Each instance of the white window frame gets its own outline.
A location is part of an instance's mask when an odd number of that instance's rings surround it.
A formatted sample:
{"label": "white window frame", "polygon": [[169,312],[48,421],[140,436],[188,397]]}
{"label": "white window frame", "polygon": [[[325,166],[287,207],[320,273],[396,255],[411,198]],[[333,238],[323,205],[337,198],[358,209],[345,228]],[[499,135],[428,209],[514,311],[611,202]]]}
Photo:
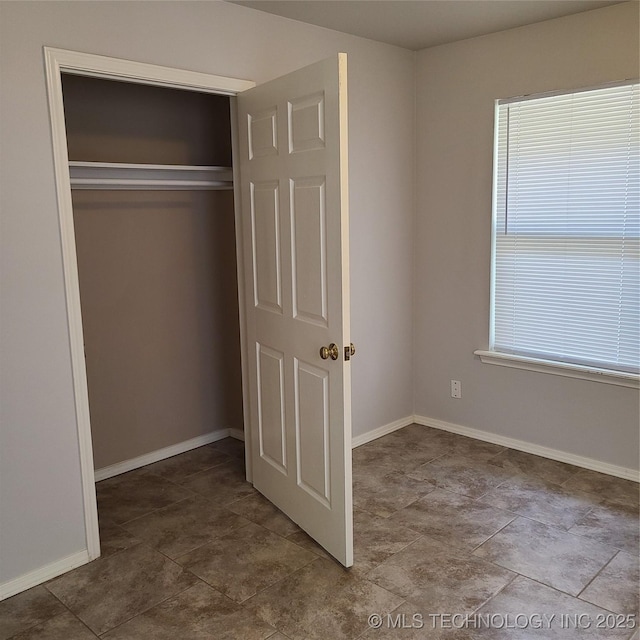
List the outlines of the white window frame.
{"label": "white window frame", "polygon": [[[489,348],[473,351],[482,363],[592,381],[637,389],[640,388],[640,378],[638,374],[558,361],[502,352],[493,348],[495,323],[496,237],[497,214],[496,189],[499,135],[498,126],[498,105],[509,102],[574,93],[581,90],[571,90],[567,91],[558,91],[515,97],[505,100],[495,100],[494,127],[492,203],[491,252],[491,281],[489,335]],[[636,83],[639,80],[625,80],[625,81],[595,86],[582,89],[586,91]]]}

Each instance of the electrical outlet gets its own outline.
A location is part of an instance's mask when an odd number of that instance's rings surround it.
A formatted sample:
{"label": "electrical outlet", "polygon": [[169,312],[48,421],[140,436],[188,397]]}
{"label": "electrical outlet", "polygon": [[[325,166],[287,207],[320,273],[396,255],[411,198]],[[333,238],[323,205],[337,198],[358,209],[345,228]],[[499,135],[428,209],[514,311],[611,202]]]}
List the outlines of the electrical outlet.
{"label": "electrical outlet", "polygon": [[462,394],[461,386],[461,382],[457,380],[451,380],[451,397],[454,398],[461,398]]}

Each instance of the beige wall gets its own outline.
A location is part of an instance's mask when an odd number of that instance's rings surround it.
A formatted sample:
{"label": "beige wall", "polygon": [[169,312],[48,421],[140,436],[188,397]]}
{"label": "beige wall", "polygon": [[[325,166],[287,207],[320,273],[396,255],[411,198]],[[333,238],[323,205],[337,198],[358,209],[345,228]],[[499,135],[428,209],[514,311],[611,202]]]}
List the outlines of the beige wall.
{"label": "beige wall", "polygon": [[[417,414],[513,438],[632,469],[638,469],[638,391],[626,388],[483,364],[472,353],[488,347],[493,120],[494,99],[552,90],[568,90],[638,76],[638,4],[632,2],[418,52],[417,64],[417,203],[415,235],[415,406]],[[463,399],[450,399],[449,379],[462,380]]]}
{"label": "beige wall", "polygon": [[[416,78],[411,52],[220,2],[0,2],[0,105],[1,313],[0,584],[85,549],[77,440],[42,47],[47,45],[248,79],[261,82],[344,50],[349,56],[352,335],[359,351],[352,364],[354,436],[415,412],[628,467],[637,467],[638,397],[634,392],[616,387],[482,365],[473,356],[474,349],[487,347],[489,286],[492,113],[494,98],[529,92],[578,87],[637,74],[637,15],[628,4],[420,52]],[[449,399],[449,378],[463,381],[463,399]],[[418,201],[414,209],[414,167]]]}
{"label": "beige wall", "polygon": [[[243,429],[233,191],[73,191],[74,218],[91,419],[94,467],[98,470],[223,428]],[[70,160],[231,166],[231,134],[229,98],[76,76],[64,76],[63,83],[68,150]]]}
{"label": "beige wall", "polygon": [[99,469],[224,428],[242,429],[242,404],[233,199],[232,192],[99,192],[77,191],[73,199],[95,469]]}
{"label": "beige wall", "polygon": [[46,45],[263,82],[344,50],[349,56],[349,84],[352,335],[359,352],[352,364],[354,436],[412,413],[411,361],[412,295],[411,229],[413,210],[413,109],[414,55],[409,51],[306,25],[223,2],[1,2],[0,7],[0,163],[1,254],[0,357],[1,376],[0,493],[0,585],[86,549],[69,344],[42,47]]}

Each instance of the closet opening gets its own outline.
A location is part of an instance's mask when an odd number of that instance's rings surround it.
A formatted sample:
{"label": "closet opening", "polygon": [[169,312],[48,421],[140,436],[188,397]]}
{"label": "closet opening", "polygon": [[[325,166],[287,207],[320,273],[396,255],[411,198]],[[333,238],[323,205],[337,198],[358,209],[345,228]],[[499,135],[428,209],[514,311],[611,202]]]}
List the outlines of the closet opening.
{"label": "closet opening", "polygon": [[[223,477],[208,478],[208,498],[219,501],[223,488],[261,494],[346,566],[353,564],[351,469],[351,373],[347,356],[349,345],[348,131],[346,54],[339,54],[256,86],[252,81],[46,47],[44,52],[60,232],[86,541],[86,563],[100,556],[95,466],[110,470],[107,483],[127,475],[114,475],[178,453],[236,428],[230,424],[198,426],[201,434],[185,440],[186,415],[216,416],[213,404],[195,406],[194,395],[209,402],[215,394],[223,401],[222,409],[240,412],[252,430],[242,449],[234,453],[238,465]],[[114,334],[129,330],[129,314],[116,305],[126,298],[135,306],[150,305],[124,344],[97,352],[98,361],[114,355],[118,364],[105,377],[112,383],[129,376],[121,394],[103,390],[103,407],[117,416],[122,403],[133,403],[133,419],[124,430],[138,449],[127,462],[94,462],[90,409],[91,347],[83,332],[80,265],[94,254],[116,272],[115,294],[108,300],[106,283],[91,287],[102,323],[115,320]],[[231,141],[232,160],[198,156],[215,148],[206,144],[192,153],[208,164],[192,165],[184,137],[201,143],[217,106],[204,107],[204,132],[188,133],[195,118],[182,104],[168,122],[153,130],[154,111],[164,100],[156,90],[220,96]],[[99,82],[111,92],[127,89],[137,96],[130,108],[106,107],[108,101],[87,88],[102,115],[97,131],[81,133],[78,145],[93,137],[97,156],[77,153],[71,129],[70,76],[81,76],[76,83]],[[81,206],[88,212],[107,211],[106,221],[96,230],[77,230],[93,239],[96,248],[76,249],[76,226]],[[203,210],[226,198],[235,237],[221,243],[224,222],[209,220]],[[144,417],[164,440],[147,455],[137,425]],[[231,300],[222,295],[230,288],[238,292],[218,322],[212,309],[200,310],[203,300]],[[235,261],[224,252],[235,248],[237,255],[231,278],[197,285],[219,267]],[[114,156],[113,149],[161,146],[162,155]],[[219,395],[207,381],[186,385],[196,366],[223,385]],[[170,319],[183,309],[195,311],[191,324],[176,320],[159,330],[150,321]],[[177,229],[178,212],[189,209],[195,222],[187,233]],[[102,253],[107,243],[126,238],[109,263]],[[203,278],[177,283],[173,280],[197,267]],[[167,217],[169,225],[162,229],[139,222]],[[118,113],[122,122],[114,143],[105,132],[116,126]],[[177,425],[183,429],[179,441],[166,435]],[[178,295],[171,301],[154,297],[170,290]],[[158,356],[163,350],[175,358],[167,366]],[[152,91],[154,96],[139,106],[140,94]],[[286,420],[286,407],[296,407],[294,420]],[[289,215],[280,206],[281,184]],[[86,125],[87,109],[80,109],[79,122]],[[145,490],[142,500],[164,495]],[[144,286],[133,292],[128,287],[141,280]],[[139,357],[134,364],[127,360],[136,349]],[[136,404],[144,396],[152,400],[143,407]],[[234,340],[224,340],[232,323]],[[241,372],[232,386],[233,366]],[[96,203],[89,194],[107,194]],[[234,364],[228,349],[241,356]],[[120,429],[123,419],[109,422]],[[286,364],[293,376],[282,375]],[[261,452],[251,451],[254,439]],[[234,452],[222,452],[228,462]]]}
{"label": "closet opening", "polygon": [[[232,97],[223,95],[63,73],[62,86],[89,405],[96,482],[154,463],[160,476],[177,484],[226,458],[243,462],[243,402],[233,177]],[[193,468],[169,463],[172,456],[201,447],[201,454],[193,453]],[[163,499],[149,498],[160,506]]]}

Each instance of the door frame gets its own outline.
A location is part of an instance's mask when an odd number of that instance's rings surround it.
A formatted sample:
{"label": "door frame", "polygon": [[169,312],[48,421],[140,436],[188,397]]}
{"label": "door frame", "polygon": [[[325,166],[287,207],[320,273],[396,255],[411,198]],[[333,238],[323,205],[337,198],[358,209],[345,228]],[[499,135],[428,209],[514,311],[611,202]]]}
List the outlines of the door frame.
{"label": "door frame", "polygon": [[235,225],[241,350],[243,409],[245,432],[245,456],[247,464],[247,479],[251,481],[251,445],[248,403],[247,358],[241,207],[239,165],[237,160],[238,144],[235,97],[238,93],[255,86],[255,82],[109,57],[48,47],[44,46],[47,92],[52,138],[55,183],[61,243],[68,329],[80,463],[86,539],[89,561],[100,557],[99,531],[92,442],[77,259],[62,86],[62,73],[215,94],[230,96],[233,161]]}

